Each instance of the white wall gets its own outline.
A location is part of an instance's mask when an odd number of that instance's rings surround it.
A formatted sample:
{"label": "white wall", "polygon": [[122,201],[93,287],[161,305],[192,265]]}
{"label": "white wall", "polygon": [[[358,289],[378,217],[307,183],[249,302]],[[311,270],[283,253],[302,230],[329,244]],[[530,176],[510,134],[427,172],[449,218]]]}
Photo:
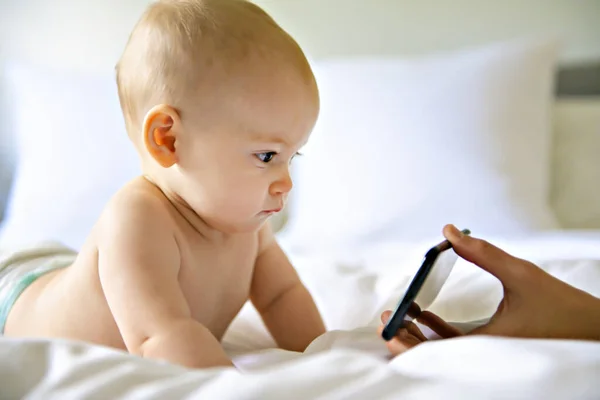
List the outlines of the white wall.
{"label": "white wall", "polygon": [[[600,0],[260,0],[256,0],[267,10],[294,36],[313,58],[333,55],[364,54],[415,54],[476,44],[520,36],[554,34],[562,38],[566,46],[563,59],[568,61],[589,58],[600,58]],[[149,1],[143,0],[0,0],[0,50],[8,57],[18,56],[56,65],[66,65],[72,68],[111,70],[118,58],[133,24]]]}
{"label": "white wall", "polygon": [[[397,54],[410,55],[474,45],[522,36],[553,34],[561,38],[565,45],[562,60],[600,59],[600,0],[255,0],[274,16],[277,21],[295,37],[311,57],[318,59],[329,56],[368,54]],[[55,66],[81,70],[112,72],[133,25],[150,0],[0,0],[0,57],[24,59]],[[3,118],[0,122],[0,215],[6,194],[6,188],[12,169],[10,146],[2,134]]]}
{"label": "white wall", "polygon": [[596,0],[353,0],[265,0],[260,2],[316,56],[354,54],[417,54],[440,49],[447,49],[528,35],[555,34],[564,39],[568,48],[563,59],[574,60],[593,56],[600,57],[600,1]]}

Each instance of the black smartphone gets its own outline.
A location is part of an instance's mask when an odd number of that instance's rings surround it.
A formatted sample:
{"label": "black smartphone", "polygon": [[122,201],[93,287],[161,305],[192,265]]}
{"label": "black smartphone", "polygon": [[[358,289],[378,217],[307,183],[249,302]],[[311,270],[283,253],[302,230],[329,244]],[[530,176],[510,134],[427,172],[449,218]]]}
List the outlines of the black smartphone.
{"label": "black smartphone", "polygon": [[[409,286],[404,296],[399,302],[391,317],[386,324],[383,330],[382,335],[383,339],[387,341],[391,340],[404,325],[405,321],[409,322],[413,320],[408,314],[411,307],[416,300],[417,305],[427,308],[434,301],[451,272],[458,258],[449,241],[445,240],[432,248],[427,252],[421,266]],[[468,236],[471,232],[467,229],[460,231],[464,234]]]}

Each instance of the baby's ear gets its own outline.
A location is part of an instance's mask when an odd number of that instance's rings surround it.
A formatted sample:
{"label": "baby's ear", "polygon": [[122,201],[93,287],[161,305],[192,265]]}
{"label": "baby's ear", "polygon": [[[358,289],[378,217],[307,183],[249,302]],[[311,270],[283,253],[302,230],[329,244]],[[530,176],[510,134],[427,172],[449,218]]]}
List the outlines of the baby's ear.
{"label": "baby's ear", "polygon": [[152,108],[146,115],[143,126],[143,135],[145,148],[153,159],[157,161],[163,168],[169,168],[178,162],[176,150],[176,131],[174,127],[179,120],[179,114],[173,107],[165,105],[159,105]]}

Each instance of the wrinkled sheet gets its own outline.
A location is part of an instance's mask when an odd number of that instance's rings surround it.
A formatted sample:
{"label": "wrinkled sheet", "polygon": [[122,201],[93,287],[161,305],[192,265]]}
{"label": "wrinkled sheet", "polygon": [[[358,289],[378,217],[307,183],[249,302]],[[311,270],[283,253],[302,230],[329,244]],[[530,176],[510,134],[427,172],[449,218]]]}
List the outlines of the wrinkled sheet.
{"label": "wrinkled sheet", "polygon": [[[186,398],[250,399],[310,399],[314,398],[341,399],[433,398],[514,399],[600,399],[600,343],[580,341],[532,340],[484,337],[472,337],[428,342],[392,359],[375,331],[381,311],[393,307],[402,294],[430,243],[387,243],[374,248],[349,251],[345,254],[289,255],[313,295],[324,316],[329,332],[315,340],[303,354],[274,349],[274,344],[253,308],[247,304],[224,337],[223,344],[239,369],[216,369],[193,371],[161,362],[147,360],[105,348],[67,341],[0,338],[0,398],[62,399],[75,398],[171,399]],[[532,260],[554,275],[600,297],[600,233],[564,233],[506,239],[496,238],[489,239],[516,255]],[[490,317],[501,297],[501,287],[496,279],[465,262],[459,262],[431,309],[450,321],[459,324]]]}

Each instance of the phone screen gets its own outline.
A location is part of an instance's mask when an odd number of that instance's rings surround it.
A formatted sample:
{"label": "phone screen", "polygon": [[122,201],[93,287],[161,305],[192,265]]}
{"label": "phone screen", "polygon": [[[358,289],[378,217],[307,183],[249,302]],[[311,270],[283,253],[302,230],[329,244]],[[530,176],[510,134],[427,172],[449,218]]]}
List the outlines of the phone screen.
{"label": "phone screen", "polygon": [[[422,309],[427,309],[434,301],[440,292],[458,259],[458,255],[453,250],[450,242],[444,241],[430,249],[425,256],[422,264],[417,273],[411,282],[404,296],[399,302],[397,307],[388,321],[382,333],[382,337],[386,340],[391,340],[399,329],[403,327],[405,321],[411,322],[413,318],[409,314],[410,310],[414,308],[413,303],[415,303]],[[466,235],[470,234],[470,230],[463,230],[462,233]]]}

